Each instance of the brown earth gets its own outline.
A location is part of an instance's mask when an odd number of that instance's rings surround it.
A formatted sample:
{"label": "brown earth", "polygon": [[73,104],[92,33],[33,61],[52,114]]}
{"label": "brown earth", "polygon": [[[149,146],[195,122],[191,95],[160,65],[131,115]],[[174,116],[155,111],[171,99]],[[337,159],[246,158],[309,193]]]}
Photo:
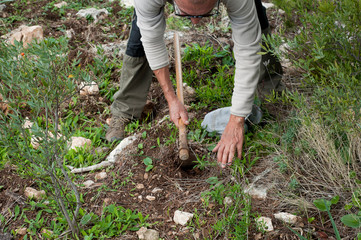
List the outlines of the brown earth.
{"label": "brown earth", "polygon": [[[90,188],[79,188],[84,195],[84,208],[89,211],[100,215],[104,206],[112,203],[141,212],[145,215],[149,215],[148,222],[160,222],[155,227],[164,239],[194,239],[193,234],[187,229],[175,224],[172,220],[174,211],[178,209],[191,212],[196,208],[207,222],[206,226],[196,230],[202,240],[212,231],[211,226],[216,220],[215,216],[221,215],[225,206],[213,203],[204,209],[201,193],[209,190],[210,185],[206,180],[210,177],[217,177],[224,184],[231,183],[230,170],[220,171],[217,166],[208,166],[204,169],[196,168],[181,168],[177,153],[178,145],[177,136],[172,136],[176,139],[168,144],[164,143],[174,132],[169,127],[169,120],[162,123],[149,129],[145,139],[140,138],[137,142],[128,148],[128,154],[121,157],[114,168],[106,169],[108,176],[105,180],[97,181],[95,185]],[[115,34],[118,40],[127,39],[129,32],[129,26],[125,24],[108,29],[105,24],[110,16],[103,16],[96,25],[75,17],[75,11],[70,10],[64,14],[72,14],[65,18],[49,10],[44,13],[42,7],[46,5],[47,1],[31,1],[21,9],[14,9],[9,4],[2,16],[6,17],[19,11],[31,10],[24,16],[31,18],[46,16],[38,21],[43,26],[45,37],[58,37],[65,34],[59,27],[63,27],[67,30],[73,29],[74,36],[69,43],[71,50],[69,54],[69,61],[73,60],[81,51],[80,62],[83,67],[92,62],[94,57],[89,50],[90,43],[95,44],[107,43],[110,39],[102,33],[106,29],[108,35]],[[28,207],[23,194],[24,188],[33,185],[33,180],[21,178],[13,167],[9,166],[0,171],[0,214],[7,214],[9,208],[12,212],[15,206]],[[297,239],[293,233],[282,223],[272,217],[275,212],[288,209],[282,209],[277,199],[270,198],[265,201],[253,199],[252,204],[253,211],[272,218],[276,231],[268,234],[259,234],[256,229],[251,229],[250,239]],[[75,113],[83,109],[87,116],[91,117],[104,124],[109,115],[99,115],[110,105],[110,101],[99,96],[83,97],[78,101],[82,103],[74,109]],[[158,84],[154,80],[148,98],[147,113],[152,112],[152,118],[147,121],[161,120],[167,112],[167,104]],[[206,34],[193,33],[188,39],[181,39],[183,44],[194,42],[203,43],[209,41],[216,47],[223,46],[231,43],[229,36],[222,33]],[[310,229],[320,236],[313,239],[332,239],[327,237],[332,234],[332,228],[328,223],[326,229],[319,224],[309,225],[306,218],[296,227],[305,231]],[[190,148],[193,154],[200,156],[206,156],[206,160],[214,161],[216,155],[208,155],[208,150],[200,144],[195,142],[190,142]],[[283,105],[265,105],[269,113],[276,118],[287,115],[288,109]],[[252,175],[256,175],[269,166],[266,159],[258,161],[252,169]],[[149,172],[145,172],[146,167],[143,163],[144,157],[150,157],[153,161],[154,168]],[[293,73],[285,69],[285,82],[292,81]],[[21,226],[22,222],[16,221],[11,223],[9,229],[15,229]],[[123,239],[137,239],[135,232],[129,232]],[[84,181],[89,179],[94,180],[95,173],[83,174]],[[276,15],[270,14],[271,27],[276,27]],[[119,12],[121,8],[116,1],[112,4],[113,12]],[[120,70],[116,69],[112,78],[114,82],[118,81]],[[204,116],[205,112],[190,113],[195,117],[200,118]],[[16,21],[12,24],[14,28],[26,22]],[[143,154],[138,150],[138,143],[143,143]],[[118,189],[115,191],[105,190],[104,186]],[[146,199],[147,196],[154,196],[155,200],[151,201]],[[32,214],[29,210],[29,216],[36,216],[36,209]],[[156,188],[160,188],[159,192],[151,193]],[[162,146],[158,146],[158,137]],[[171,42],[167,44],[172,49]],[[145,188],[140,188],[141,183]],[[0,232],[4,230],[0,226]]]}

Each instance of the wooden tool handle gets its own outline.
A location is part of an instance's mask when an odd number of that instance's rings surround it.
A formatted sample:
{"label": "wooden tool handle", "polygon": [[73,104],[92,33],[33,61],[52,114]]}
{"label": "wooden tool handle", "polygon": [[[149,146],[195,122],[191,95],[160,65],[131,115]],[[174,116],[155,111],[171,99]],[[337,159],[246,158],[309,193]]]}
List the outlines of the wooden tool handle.
{"label": "wooden tool handle", "polygon": [[[177,96],[180,101],[184,104],[183,89],[182,75],[181,58],[179,40],[178,34],[176,32],[174,35],[174,41],[175,63],[176,74],[177,92]],[[187,132],[186,127],[182,120],[180,118],[178,123],[179,125],[179,158],[182,160],[187,160],[189,157],[189,153],[187,141]]]}

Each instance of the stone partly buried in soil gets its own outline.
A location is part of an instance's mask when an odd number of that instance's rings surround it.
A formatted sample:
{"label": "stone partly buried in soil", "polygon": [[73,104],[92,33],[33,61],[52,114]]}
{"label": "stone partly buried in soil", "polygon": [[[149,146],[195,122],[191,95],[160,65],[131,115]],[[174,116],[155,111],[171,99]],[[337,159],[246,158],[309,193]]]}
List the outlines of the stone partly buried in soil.
{"label": "stone partly buried in soil", "polygon": [[146,227],[144,227],[140,228],[137,232],[137,236],[138,234],[139,239],[150,240],[158,240],[159,238],[159,232],[155,230],[144,228]]}
{"label": "stone partly buried in soil", "polygon": [[193,214],[192,213],[184,212],[177,210],[176,210],[174,214],[174,219],[173,217],[174,222],[183,226],[184,226],[193,218]]}
{"label": "stone partly buried in soil", "polygon": [[101,9],[89,8],[87,9],[83,9],[81,10],[76,14],[77,16],[87,18],[85,17],[89,16],[93,17],[94,20],[97,20],[97,17],[102,14],[108,15],[110,13],[105,9]]}
{"label": "stone partly buried in soil", "polygon": [[19,42],[23,41],[23,46],[26,47],[34,40],[42,40],[43,38],[43,29],[40,25],[32,26],[28,27],[28,26],[23,25],[18,28],[14,30],[9,34],[11,35],[6,35],[2,36],[2,38],[6,38],[13,46],[15,41],[15,40]]}
{"label": "stone partly buried in soil", "polygon": [[293,224],[295,224],[301,220],[301,217],[288,213],[284,212],[280,212],[275,214],[274,213],[275,218],[282,221],[286,223]]}
{"label": "stone partly buried in soil", "polygon": [[107,173],[105,172],[101,172],[99,173],[98,173],[95,175],[95,179],[96,181],[105,179],[106,177],[107,179]]}
{"label": "stone partly buried in soil", "polygon": [[259,217],[256,221],[258,228],[263,230],[264,231],[271,232],[269,231],[274,231],[274,229],[271,218],[265,217]]}
{"label": "stone partly buried in soil", "polygon": [[30,187],[26,187],[24,193],[24,195],[28,198],[34,198],[36,200],[40,200],[44,198],[46,194],[44,190],[39,191],[35,189]]}
{"label": "stone partly buried in soil", "polygon": [[80,89],[80,95],[86,96],[91,95],[95,95],[99,94],[99,88],[97,84],[93,80],[91,83],[83,82],[81,82],[79,87]]}
{"label": "stone partly buried in soil", "polygon": [[94,181],[90,180],[88,180],[84,182],[83,185],[87,188],[91,187],[94,183]]}

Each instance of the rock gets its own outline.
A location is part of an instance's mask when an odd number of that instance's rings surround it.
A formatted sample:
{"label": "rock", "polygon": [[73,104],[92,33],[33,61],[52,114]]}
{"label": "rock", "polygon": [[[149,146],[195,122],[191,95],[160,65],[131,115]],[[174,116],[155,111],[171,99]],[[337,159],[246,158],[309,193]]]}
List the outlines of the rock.
{"label": "rock", "polygon": [[108,156],[106,159],[106,161],[111,162],[115,162],[118,160],[119,156],[126,147],[132,143],[137,139],[137,136],[135,135],[131,136],[130,136],[123,139],[117,146]]}
{"label": "rock", "polygon": [[108,15],[109,13],[106,9],[102,8],[104,9],[98,9],[100,10],[93,8],[89,8],[87,9],[83,9],[79,11],[76,15],[80,17],[84,17],[85,18],[90,15],[91,16],[92,16],[94,20],[97,20],[98,15],[103,14]]}
{"label": "rock", "polygon": [[136,232],[138,236],[139,239],[150,240],[158,240],[159,238],[159,232],[155,230],[144,228],[146,227],[143,227],[141,228]]}
{"label": "rock", "polygon": [[256,219],[256,223],[258,227],[259,228],[260,228],[264,231],[271,232],[269,231],[274,231],[274,229],[271,218],[265,217],[258,217],[260,218]]}
{"label": "rock", "polygon": [[164,191],[163,190],[157,187],[155,187],[152,191],[153,195],[154,194]]}
{"label": "rock", "polygon": [[197,233],[193,233],[193,236],[195,240],[196,240],[200,239],[200,235],[197,231]]}
{"label": "rock", "polygon": [[134,0],[121,0],[121,2],[126,8],[130,8],[130,7],[134,6]]}
{"label": "rock", "polygon": [[105,172],[99,172],[101,173],[97,173],[95,176],[95,180],[97,181],[98,180],[102,180],[106,178],[107,177],[107,173]]}
{"label": "rock", "polygon": [[88,188],[92,186],[94,183],[94,181],[90,180],[88,180],[84,182],[83,185]]}
{"label": "rock", "polygon": [[41,138],[33,136],[31,136],[31,144],[33,148],[37,150],[39,148],[40,144],[40,143],[42,140]]}
{"label": "rock", "polygon": [[16,229],[15,232],[17,234],[22,235],[26,235],[27,233],[27,228],[18,228],[20,229]]}
{"label": "rock", "polygon": [[[127,45],[127,41],[121,41],[119,42],[114,42],[100,45],[102,46],[100,47],[104,50],[104,54],[107,56],[113,56],[116,52],[116,55],[122,58],[125,52]],[[91,53],[96,54],[98,53],[98,47],[94,47],[90,49],[90,51]]]}
{"label": "rock", "polygon": [[183,83],[183,87],[184,101],[187,103],[194,101],[195,101],[196,95],[196,90],[191,87],[186,84],[188,83]]}
{"label": "rock", "polygon": [[279,220],[283,221],[283,222],[291,224],[295,224],[302,219],[301,218],[301,217],[288,213],[284,212],[280,212],[275,214],[274,213],[274,217]]}
{"label": "rock", "polygon": [[142,227],[136,232],[137,234],[139,239],[145,239],[145,235],[144,237],[146,230],[147,232],[147,228],[143,227]]}
{"label": "rock", "polygon": [[225,197],[223,203],[224,205],[229,206],[233,205],[233,199],[230,197]]}
{"label": "rock", "polygon": [[1,234],[0,232],[0,240],[12,240],[13,238],[11,234],[9,233]]}
{"label": "rock", "polygon": [[43,234],[49,237],[52,235],[53,235],[53,231],[43,228],[41,232]]}
{"label": "rock", "polygon": [[144,235],[146,237],[143,239],[148,240],[159,240],[159,232],[155,230],[149,229],[148,228]]}
{"label": "rock", "polygon": [[23,46],[26,47],[34,40],[42,40],[43,38],[43,29],[42,27],[38,25],[29,27],[24,25],[22,25],[17,29],[13,31],[12,30],[12,34],[9,39],[9,42],[14,45],[15,40],[19,42],[23,41]]}
{"label": "rock", "polygon": [[106,198],[103,200],[103,204],[106,206],[110,205],[112,201],[112,199],[110,198]]}
{"label": "rock", "polygon": [[39,191],[35,189],[30,187],[26,187],[24,193],[27,198],[32,198],[36,200],[40,200],[44,198],[45,196],[46,195],[44,190]]}
{"label": "rock", "polygon": [[34,123],[30,121],[28,117],[26,117],[24,123],[23,122],[23,127],[24,129],[28,129],[32,127]]}
{"label": "rock", "polygon": [[287,54],[289,50],[287,50],[291,48],[290,47],[288,43],[284,43],[280,45],[279,49],[282,53]]}
{"label": "rock", "polygon": [[253,198],[261,200],[265,200],[267,197],[267,188],[257,187],[253,186],[249,188],[244,191],[246,193],[247,193]]}
{"label": "rock", "polygon": [[2,12],[6,7],[6,5],[4,4],[0,4],[0,12]]}
{"label": "rock", "polygon": [[90,139],[87,139],[83,137],[71,137],[71,145],[70,149],[72,149],[76,150],[78,148],[85,148],[83,147],[90,148],[92,144],[92,143]]}
{"label": "rock", "polygon": [[183,226],[184,226],[193,218],[193,214],[192,213],[184,212],[177,210],[176,210],[174,214],[174,219],[173,217],[174,222]]}
{"label": "rock", "polygon": [[97,147],[94,151],[94,153],[100,155],[109,151],[111,149],[108,147]]}
{"label": "rock", "polygon": [[99,88],[97,84],[93,81],[90,84],[85,82],[82,82],[79,87],[80,89],[80,95],[86,96],[84,95],[95,95],[99,94]]}
{"label": "rock", "polygon": [[144,184],[137,184],[136,186],[136,190],[137,189],[139,190],[144,189]]}
{"label": "rock", "polygon": [[156,197],[148,195],[147,197],[146,195],[146,199],[150,201],[154,201],[156,198]]}
{"label": "rock", "polygon": [[62,2],[55,4],[54,3],[54,7],[59,8],[61,8],[68,5],[67,2],[63,1]]}
{"label": "rock", "polygon": [[10,108],[8,104],[6,102],[1,94],[0,95],[0,110],[4,112],[6,116],[10,111]]}
{"label": "rock", "polygon": [[268,3],[262,2],[262,4],[266,9],[273,8],[275,5],[272,3]]}
{"label": "rock", "polygon": [[67,30],[65,32],[65,36],[69,39],[70,39],[75,35],[75,31],[72,29]]}

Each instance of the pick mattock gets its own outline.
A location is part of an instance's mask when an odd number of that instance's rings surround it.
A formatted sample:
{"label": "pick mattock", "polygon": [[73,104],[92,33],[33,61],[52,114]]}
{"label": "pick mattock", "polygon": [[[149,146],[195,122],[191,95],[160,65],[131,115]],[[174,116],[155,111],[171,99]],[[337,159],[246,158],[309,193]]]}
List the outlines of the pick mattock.
{"label": "pick mattock", "polygon": [[[181,56],[180,51],[179,38],[177,33],[175,33],[174,36],[174,42],[175,62],[176,76],[177,92],[177,96],[180,101],[184,104],[183,89],[182,75]],[[179,158],[184,161],[188,160],[189,158],[189,152],[187,140],[187,132],[186,127],[184,123],[180,117],[178,124],[179,124]]]}

